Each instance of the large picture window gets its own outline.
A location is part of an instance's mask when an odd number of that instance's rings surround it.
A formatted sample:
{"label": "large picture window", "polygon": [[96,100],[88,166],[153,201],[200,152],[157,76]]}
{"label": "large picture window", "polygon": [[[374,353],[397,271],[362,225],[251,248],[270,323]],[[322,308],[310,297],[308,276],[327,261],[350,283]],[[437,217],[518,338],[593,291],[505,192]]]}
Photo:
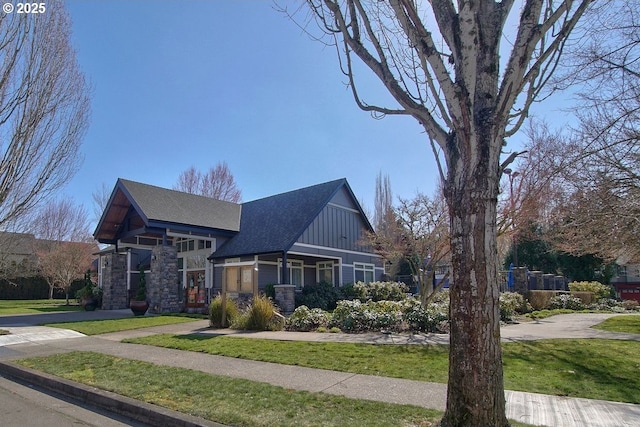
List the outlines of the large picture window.
{"label": "large picture window", "polygon": [[354,281],[356,282],[361,281],[359,282],[369,283],[374,281],[375,271],[375,266],[372,264],[354,263]]}
{"label": "large picture window", "polygon": [[334,286],[333,273],[333,269],[334,267],[333,262],[318,262],[317,265],[317,279],[318,283],[328,283]]}
{"label": "large picture window", "polygon": [[[303,270],[304,266],[302,261],[288,260],[287,264],[289,276],[289,283],[287,284],[295,285],[296,289],[300,289],[304,286],[303,279]],[[282,279],[279,268],[279,281],[282,281]],[[280,268],[282,265],[282,261],[280,258],[279,263]]]}

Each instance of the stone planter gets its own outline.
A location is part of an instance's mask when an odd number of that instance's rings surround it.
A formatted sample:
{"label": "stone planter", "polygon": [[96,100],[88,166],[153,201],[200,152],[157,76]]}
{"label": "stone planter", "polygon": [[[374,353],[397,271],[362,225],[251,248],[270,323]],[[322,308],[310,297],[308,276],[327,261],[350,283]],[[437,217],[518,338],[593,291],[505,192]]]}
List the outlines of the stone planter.
{"label": "stone planter", "polygon": [[81,303],[81,304],[84,308],[85,311],[95,311],[98,306],[98,301],[95,299],[83,299]]}
{"label": "stone planter", "polygon": [[130,303],[130,308],[135,316],[144,316],[147,311],[149,306],[147,302],[148,301],[139,301],[131,300]]}

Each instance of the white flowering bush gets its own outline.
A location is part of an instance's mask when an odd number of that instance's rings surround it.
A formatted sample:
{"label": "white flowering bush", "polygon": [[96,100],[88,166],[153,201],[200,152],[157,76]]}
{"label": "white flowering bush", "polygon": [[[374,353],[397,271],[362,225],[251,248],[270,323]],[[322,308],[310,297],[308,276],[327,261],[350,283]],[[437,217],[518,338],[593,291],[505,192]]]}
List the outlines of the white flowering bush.
{"label": "white flowering bush", "polygon": [[330,314],[318,308],[309,309],[307,306],[303,305],[299,307],[286,319],[285,328],[290,331],[301,331],[306,332],[328,327],[330,319]]}
{"label": "white flowering bush", "polygon": [[394,301],[370,301],[363,303],[357,299],[352,301],[339,301],[336,308],[333,312],[331,321],[331,325],[337,327],[341,330],[347,332],[358,332],[388,330],[400,330],[402,323],[402,318],[401,303]]}
{"label": "white flowering bush", "polygon": [[585,309],[583,302],[578,298],[572,296],[568,294],[561,294],[551,298],[549,305],[549,309],[560,309],[581,310]]}
{"label": "white flowering bush", "polygon": [[353,287],[356,298],[363,302],[370,301],[401,301],[406,298],[406,295],[408,291],[406,284],[399,282],[372,282],[368,283],[360,282],[356,282]]}
{"label": "white flowering bush", "polygon": [[429,304],[426,308],[422,306],[421,302],[415,298],[407,298],[402,303],[402,317],[407,329],[414,331],[444,333],[448,332],[448,301]]}
{"label": "white flowering bush", "polygon": [[499,295],[500,316],[500,320],[506,322],[512,321],[515,315],[524,307],[525,303],[524,298],[521,294],[513,292],[504,292]]}

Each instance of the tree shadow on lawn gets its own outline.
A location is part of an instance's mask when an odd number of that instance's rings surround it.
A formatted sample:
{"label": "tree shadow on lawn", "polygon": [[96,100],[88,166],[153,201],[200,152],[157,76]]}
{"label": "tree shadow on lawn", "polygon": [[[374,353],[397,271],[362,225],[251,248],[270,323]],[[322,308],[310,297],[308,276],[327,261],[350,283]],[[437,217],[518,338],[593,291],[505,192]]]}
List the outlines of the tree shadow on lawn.
{"label": "tree shadow on lawn", "polygon": [[576,397],[583,397],[622,402],[640,403],[638,392],[640,388],[640,380],[637,374],[637,368],[640,362],[639,352],[640,344],[636,342],[615,340],[586,339],[564,340],[546,340],[504,344],[503,349],[505,387],[525,391]]}

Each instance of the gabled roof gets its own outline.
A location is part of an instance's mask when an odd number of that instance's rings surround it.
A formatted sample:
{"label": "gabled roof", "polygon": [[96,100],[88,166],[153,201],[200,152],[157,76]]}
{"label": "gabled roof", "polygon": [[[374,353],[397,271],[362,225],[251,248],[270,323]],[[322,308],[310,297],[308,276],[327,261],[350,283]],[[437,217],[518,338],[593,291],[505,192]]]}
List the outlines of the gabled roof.
{"label": "gabled roof", "polygon": [[[216,258],[280,252],[288,251],[339,190],[345,187],[353,199],[355,204],[360,207],[345,178],[272,196],[242,204],[242,214],[239,233],[217,250],[210,258]],[[364,214],[366,224],[371,228]]]}
{"label": "gabled roof", "polygon": [[106,208],[94,233],[95,238],[99,241],[111,243],[118,239],[118,231],[128,215],[130,209],[134,209],[141,219],[145,227],[167,228],[178,225],[199,229],[235,232],[239,231],[241,206],[235,203],[223,201],[127,180],[119,178],[117,182]]}

